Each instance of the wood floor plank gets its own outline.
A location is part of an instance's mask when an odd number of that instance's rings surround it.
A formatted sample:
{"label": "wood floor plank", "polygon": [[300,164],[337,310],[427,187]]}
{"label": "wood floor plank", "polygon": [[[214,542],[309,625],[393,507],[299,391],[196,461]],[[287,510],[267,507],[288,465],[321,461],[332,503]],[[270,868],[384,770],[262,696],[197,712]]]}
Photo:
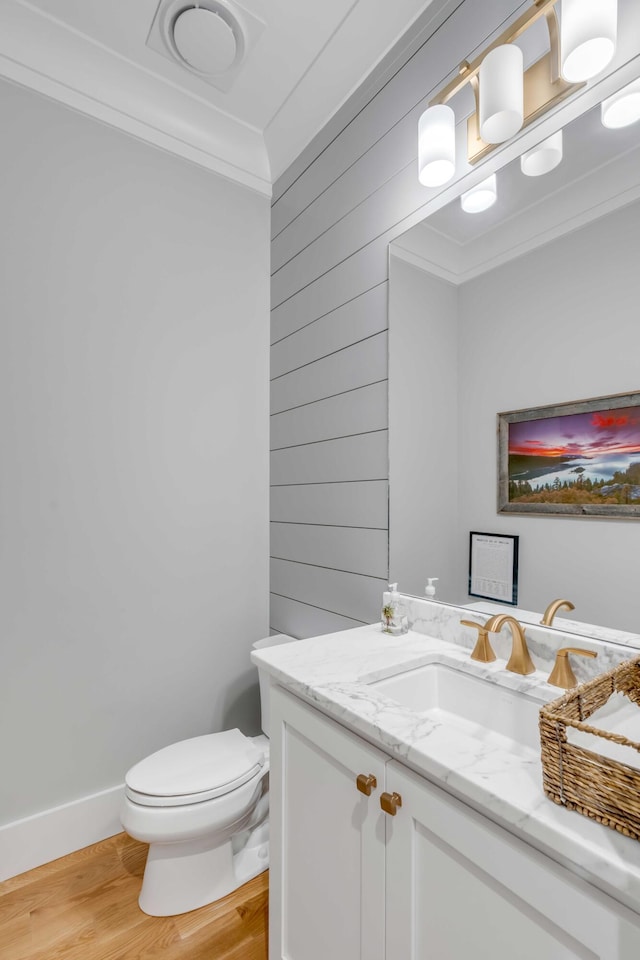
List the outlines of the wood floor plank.
{"label": "wood floor plank", "polygon": [[15,960],[24,949],[24,944],[30,941],[30,920],[29,916],[22,916],[11,920],[1,926],[0,930],[1,954],[4,960]]}
{"label": "wood floor plank", "polygon": [[[130,857],[128,862],[123,861],[122,851],[112,838],[97,845],[93,856],[89,847],[56,861],[51,865],[45,865],[13,879],[23,881],[14,885],[12,879],[0,884],[0,924],[13,917],[47,905],[56,905],[87,893],[97,886],[103,886],[124,874],[130,875],[133,866],[136,872],[132,875],[142,877],[147,848],[143,845],[142,856]],[[31,875],[31,882],[24,881]]]}
{"label": "wood floor plank", "polygon": [[195,911],[172,918],[153,918],[142,913],[137,903],[148,848],[123,834],[119,835],[0,884],[0,954],[3,960],[206,960],[267,960],[268,922],[268,872],[263,873],[224,899]]}

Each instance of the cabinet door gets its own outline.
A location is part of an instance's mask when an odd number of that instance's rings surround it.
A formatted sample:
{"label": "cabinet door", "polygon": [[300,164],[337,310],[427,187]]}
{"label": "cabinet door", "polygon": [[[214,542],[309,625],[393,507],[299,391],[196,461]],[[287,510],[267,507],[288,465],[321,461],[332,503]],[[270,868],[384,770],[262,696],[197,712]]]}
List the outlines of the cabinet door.
{"label": "cabinet door", "polygon": [[[280,689],[274,688],[271,699],[271,728],[270,821],[271,845],[270,910],[270,960],[384,960],[385,824],[379,803],[387,758],[374,748]],[[356,779],[359,774],[374,775],[377,785],[369,797],[357,790]]]}
{"label": "cabinet door", "polygon": [[505,957],[527,960],[635,960],[640,956],[640,928],[637,916],[518,839],[393,761],[387,767],[387,789],[401,794],[403,806],[387,822],[387,892],[386,957],[400,960],[494,960]]}

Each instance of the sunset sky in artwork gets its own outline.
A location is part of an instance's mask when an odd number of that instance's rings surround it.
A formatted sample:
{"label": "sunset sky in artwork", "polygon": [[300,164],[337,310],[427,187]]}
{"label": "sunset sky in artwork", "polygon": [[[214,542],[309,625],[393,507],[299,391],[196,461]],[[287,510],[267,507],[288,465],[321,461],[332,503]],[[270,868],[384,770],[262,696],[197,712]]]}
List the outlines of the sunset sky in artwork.
{"label": "sunset sky in artwork", "polygon": [[616,454],[640,453],[640,407],[635,406],[613,410],[605,409],[589,413],[568,415],[509,424],[509,454],[555,457],[576,456],[590,458]]}

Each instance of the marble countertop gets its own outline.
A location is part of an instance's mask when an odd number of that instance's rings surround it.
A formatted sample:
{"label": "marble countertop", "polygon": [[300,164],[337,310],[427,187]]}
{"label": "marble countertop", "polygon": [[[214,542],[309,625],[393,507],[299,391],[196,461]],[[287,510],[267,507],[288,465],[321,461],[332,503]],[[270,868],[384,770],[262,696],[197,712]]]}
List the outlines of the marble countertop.
{"label": "marble countertop", "polygon": [[[539,670],[525,678],[506,671],[504,658],[485,665],[469,660],[469,650],[458,643],[412,631],[401,637],[388,637],[377,624],[253,652],[252,661],[270,673],[272,680],[358,734],[388,754],[440,786],[636,912],[640,914],[640,843],[553,803],[543,792],[539,752],[523,749],[518,753],[507,751],[498,736],[470,734],[402,706],[369,684],[410,669],[436,661],[547,702],[560,696],[562,691],[545,683],[548,672]],[[602,647],[599,670],[608,669],[612,655],[618,661],[631,655],[621,647],[618,658]]]}
{"label": "marble countertop", "polygon": [[[573,633],[586,638],[608,640],[615,636],[615,644],[634,647],[638,647],[638,635],[627,631],[622,631],[569,618],[564,608],[553,619],[553,629],[566,633]],[[539,611],[532,611],[519,608],[513,608],[508,612],[503,604],[490,601],[479,601],[465,604],[465,608],[472,612],[488,616],[501,613],[509,612],[523,623],[534,625],[541,623],[541,615]]]}

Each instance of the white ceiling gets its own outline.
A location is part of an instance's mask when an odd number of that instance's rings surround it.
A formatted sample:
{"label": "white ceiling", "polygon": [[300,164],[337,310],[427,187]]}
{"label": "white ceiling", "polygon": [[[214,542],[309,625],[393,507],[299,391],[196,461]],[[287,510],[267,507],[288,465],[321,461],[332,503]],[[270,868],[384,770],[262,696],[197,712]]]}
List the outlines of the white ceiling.
{"label": "white ceiling", "polygon": [[[224,93],[146,44],[160,0],[0,0],[0,74],[269,195],[271,186],[425,9],[444,5],[442,0],[321,0],[227,0],[265,24],[229,91]],[[184,6],[197,5],[198,0],[185,0]]]}

